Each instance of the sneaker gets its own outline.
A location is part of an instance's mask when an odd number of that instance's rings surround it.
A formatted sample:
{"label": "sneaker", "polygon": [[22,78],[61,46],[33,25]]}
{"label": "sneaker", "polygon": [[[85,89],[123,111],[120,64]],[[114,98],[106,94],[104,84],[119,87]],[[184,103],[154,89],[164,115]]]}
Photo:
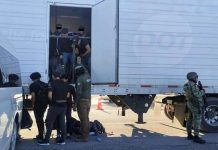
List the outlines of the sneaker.
{"label": "sneaker", "polygon": [[48,141],[44,140],[40,141],[38,141],[38,144],[42,146],[49,146],[50,144]]}
{"label": "sneaker", "polygon": [[206,141],[202,139],[198,136],[195,136],[193,140],[195,143],[204,144],[206,143]]}
{"label": "sneaker", "polygon": [[193,140],[194,138],[195,137],[191,134],[188,134],[187,139],[188,140]]}
{"label": "sneaker", "polygon": [[66,144],[64,140],[62,139],[60,139],[55,142],[59,145],[65,145]]}

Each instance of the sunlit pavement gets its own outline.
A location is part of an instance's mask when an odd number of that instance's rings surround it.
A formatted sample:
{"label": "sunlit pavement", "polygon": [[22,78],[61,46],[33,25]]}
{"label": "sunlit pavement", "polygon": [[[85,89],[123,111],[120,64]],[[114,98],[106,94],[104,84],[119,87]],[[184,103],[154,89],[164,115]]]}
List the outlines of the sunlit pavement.
{"label": "sunlit pavement", "polygon": [[[207,140],[207,144],[203,145],[196,144],[191,141],[186,140],[186,133],[185,128],[175,125],[168,119],[165,116],[161,108],[161,111],[157,111],[154,109],[150,109],[148,113],[144,115],[145,124],[136,124],[137,119],[137,115],[130,110],[126,110],[126,117],[121,116],[121,110],[107,100],[102,100],[103,110],[95,110],[98,102],[98,97],[94,97],[92,101],[92,108],[90,114],[90,121],[99,120],[104,126],[106,128],[107,136],[91,136],[89,143],[76,143],[71,139],[66,139],[66,145],[60,146],[55,144],[53,140],[50,142],[50,146],[39,146],[33,139],[36,134],[36,128],[35,121],[31,130],[21,130],[22,139],[17,145],[17,150],[70,150],[82,150],[80,149],[89,150],[113,150],[126,149],[130,150],[137,149],[149,150],[164,149],[172,149],[181,150],[185,149],[196,150],[202,149],[210,150],[214,150],[218,149],[218,133],[208,134],[202,134],[203,138]],[[78,118],[76,112],[72,112],[73,117]],[[53,132],[53,137],[55,137],[56,132]]]}

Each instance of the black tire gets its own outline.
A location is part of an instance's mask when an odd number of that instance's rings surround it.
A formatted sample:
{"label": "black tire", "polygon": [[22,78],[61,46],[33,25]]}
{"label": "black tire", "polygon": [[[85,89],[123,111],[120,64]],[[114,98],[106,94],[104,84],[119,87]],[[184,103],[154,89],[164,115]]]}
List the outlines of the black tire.
{"label": "black tire", "polygon": [[208,97],[207,100],[207,107],[203,110],[201,128],[202,131],[210,133],[218,132],[218,98],[212,97]]}
{"label": "black tire", "polygon": [[15,150],[17,138],[18,132],[18,126],[16,121],[15,120],[13,127],[13,129],[11,138],[9,150]]}
{"label": "black tire", "polygon": [[171,112],[169,109],[168,105],[166,103],[164,107],[164,112],[167,118],[171,120],[173,120],[174,116],[174,112]]}

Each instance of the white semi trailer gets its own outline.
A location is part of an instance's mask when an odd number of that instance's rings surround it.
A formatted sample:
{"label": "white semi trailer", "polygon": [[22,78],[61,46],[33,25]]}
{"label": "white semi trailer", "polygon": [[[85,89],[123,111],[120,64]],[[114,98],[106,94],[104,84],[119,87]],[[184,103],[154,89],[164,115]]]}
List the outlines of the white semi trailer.
{"label": "white semi trailer", "polygon": [[[183,93],[183,86],[186,81],[186,74],[191,71],[197,72],[203,84],[207,94],[208,106],[205,110],[201,128],[209,132],[218,131],[218,57],[218,1],[212,0],[179,0],[175,1],[169,0],[68,0],[39,0],[35,1],[23,0],[0,0],[0,33],[14,47],[12,53],[20,60],[22,80],[25,85],[30,83],[29,75],[33,72],[37,71],[41,73],[44,81],[48,82],[49,56],[49,33],[53,31],[55,23],[60,23],[64,26],[74,30],[82,23],[88,27],[91,37],[92,54],[91,59],[92,94],[108,95],[112,101],[124,108],[130,108],[139,115],[138,121],[143,123],[143,113],[146,113],[152,102],[157,94],[174,94],[175,96],[167,97],[162,101],[167,104],[165,111],[169,118],[177,118],[182,125],[185,121],[184,110],[185,99]],[[77,12],[81,11],[79,16]]]}

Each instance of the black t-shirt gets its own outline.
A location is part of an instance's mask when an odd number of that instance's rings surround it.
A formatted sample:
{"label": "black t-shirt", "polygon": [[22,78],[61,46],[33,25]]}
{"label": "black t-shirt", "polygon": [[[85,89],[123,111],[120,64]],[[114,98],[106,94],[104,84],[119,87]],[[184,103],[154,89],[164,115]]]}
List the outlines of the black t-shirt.
{"label": "black t-shirt", "polygon": [[41,93],[42,88],[43,86],[47,86],[47,84],[39,80],[34,82],[30,85],[29,90],[30,88],[30,95],[32,92],[35,93],[36,98],[35,101],[35,106],[39,105],[42,106],[47,106],[48,102],[48,96],[46,94],[48,93]]}
{"label": "black t-shirt", "polygon": [[73,52],[72,44],[73,42],[70,38],[66,37],[62,37],[60,38],[59,39],[59,46],[62,53],[65,52],[69,53]]}
{"label": "black t-shirt", "polygon": [[69,85],[61,80],[57,79],[58,80],[55,80],[49,84],[49,91],[53,92],[52,93],[52,97],[51,106],[56,106],[65,107],[67,104],[67,95],[70,91]]}
{"label": "black t-shirt", "polygon": [[79,41],[77,47],[79,50],[79,54],[80,56],[84,54],[86,52],[86,48],[84,48],[88,45],[90,45],[90,41],[88,39],[83,38],[79,39]]}

